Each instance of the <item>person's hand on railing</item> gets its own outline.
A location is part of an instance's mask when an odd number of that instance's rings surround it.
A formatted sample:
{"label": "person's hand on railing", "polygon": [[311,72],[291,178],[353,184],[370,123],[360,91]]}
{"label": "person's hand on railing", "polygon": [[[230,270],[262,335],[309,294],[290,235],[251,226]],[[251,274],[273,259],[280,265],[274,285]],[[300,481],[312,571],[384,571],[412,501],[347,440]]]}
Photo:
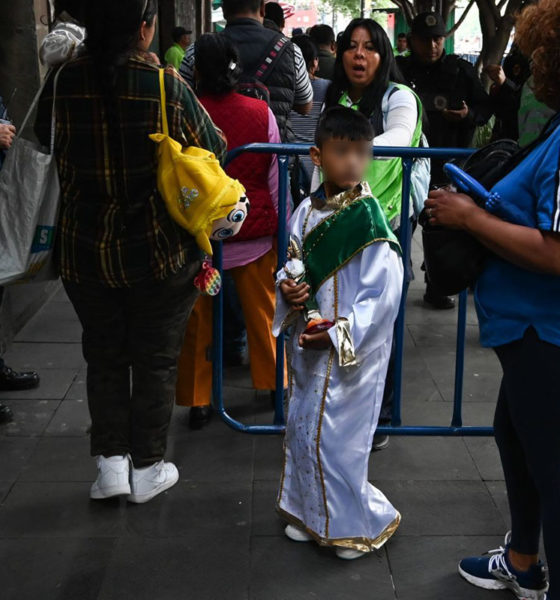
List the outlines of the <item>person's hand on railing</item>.
{"label": "person's hand on railing", "polygon": [[310,287],[307,283],[303,282],[298,284],[292,279],[284,279],[279,284],[280,290],[286,302],[295,310],[301,310],[304,308],[304,304],[310,297],[309,293]]}

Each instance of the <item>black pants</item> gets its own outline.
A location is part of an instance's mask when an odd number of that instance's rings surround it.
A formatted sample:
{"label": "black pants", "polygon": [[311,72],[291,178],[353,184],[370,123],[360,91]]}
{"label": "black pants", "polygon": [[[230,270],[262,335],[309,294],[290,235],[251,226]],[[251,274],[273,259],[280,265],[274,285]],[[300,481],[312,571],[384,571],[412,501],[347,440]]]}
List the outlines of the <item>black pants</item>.
{"label": "black pants", "polygon": [[87,365],[87,381],[88,403],[92,421],[91,438],[91,454],[109,456],[130,453],[137,469],[150,465],[162,459],[166,450],[167,434],[175,396],[178,357],[184,338],[186,323],[198,294],[192,282],[201,264],[197,261],[162,281],[150,281],[131,288],[109,288],[101,285],[64,282],[65,288],[83,326],[83,352]]}
{"label": "black pants", "polygon": [[558,599],[560,580],[560,394],[556,378],[560,369],[560,347],[541,341],[533,328],[529,328],[521,340],[496,348],[503,370],[503,377],[494,422],[496,440],[500,453],[506,481],[512,524],[511,548],[525,554],[538,554],[540,531],[542,525],[551,586],[549,599]]}

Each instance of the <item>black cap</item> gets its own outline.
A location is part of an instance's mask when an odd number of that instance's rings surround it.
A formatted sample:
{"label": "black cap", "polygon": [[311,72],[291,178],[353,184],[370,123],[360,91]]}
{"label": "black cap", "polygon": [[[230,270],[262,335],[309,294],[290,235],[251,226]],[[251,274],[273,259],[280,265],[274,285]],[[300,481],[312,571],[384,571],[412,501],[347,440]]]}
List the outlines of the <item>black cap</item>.
{"label": "black cap", "polygon": [[447,32],[447,29],[442,17],[439,13],[429,12],[424,12],[415,17],[411,25],[411,33],[423,37],[433,37],[446,36]]}

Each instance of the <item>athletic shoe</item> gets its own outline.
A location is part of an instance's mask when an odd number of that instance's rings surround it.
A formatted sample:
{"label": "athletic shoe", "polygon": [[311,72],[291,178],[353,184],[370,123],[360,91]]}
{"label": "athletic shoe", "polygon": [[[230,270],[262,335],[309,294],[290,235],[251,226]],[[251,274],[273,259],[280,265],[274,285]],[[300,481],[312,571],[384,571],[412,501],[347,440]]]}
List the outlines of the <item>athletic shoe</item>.
{"label": "athletic shoe", "polygon": [[90,495],[90,499],[103,499],[121,495],[128,495],[131,491],[129,480],[129,457],[119,455],[110,457],[98,456],[97,460],[98,475],[96,481],[91,485]]}
{"label": "athletic shoe", "polygon": [[510,533],[508,532],[505,539],[505,546],[488,552],[486,556],[466,558],[459,563],[458,570],[461,576],[473,585],[489,590],[499,590],[508,589],[514,593],[519,600],[545,600],[548,587],[546,579],[544,565],[540,562],[530,567],[528,571],[517,571],[510,563],[508,556]]}
{"label": "athletic shoe", "polygon": [[353,560],[370,554],[370,552],[366,552],[352,549],[348,548],[342,548],[338,547],[336,550],[336,554],[338,558],[345,560]]}
{"label": "athletic shoe", "polygon": [[308,542],[313,540],[313,537],[302,529],[290,524],[285,527],[285,535],[292,540],[298,542]]}
{"label": "athletic shoe", "polygon": [[179,478],[179,474],[175,465],[170,462],[164,462],[163,460],[148,467],[140,469],[132,468],[131,479],[131,492],[127,499],[133,503],[144,503],[176,484]]}
{"label": "athletic shoe", "polygon": [[374,435],[372,447],[372,452],[384,450],[388,447],[390,443],[390,439],[389,435],[380,433]]}

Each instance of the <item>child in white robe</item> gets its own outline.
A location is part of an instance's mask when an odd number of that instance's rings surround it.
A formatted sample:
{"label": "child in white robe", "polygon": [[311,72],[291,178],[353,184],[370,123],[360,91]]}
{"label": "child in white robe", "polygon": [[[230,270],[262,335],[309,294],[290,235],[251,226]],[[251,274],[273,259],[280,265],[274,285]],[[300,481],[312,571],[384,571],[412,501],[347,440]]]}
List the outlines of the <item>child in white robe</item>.
{"label": "child in white robe", "polygon": [[285,535],[296,541],[315,541],[322,545],[334,547],[338,556],[345,559],[357,558],[381,547],[397,529],[401,516],[384,495],[367,480],[370,451],[380,411],[392,340],[394,322],[398,313],[403,277],[400,248],[378,203],[362,179],[371,156],[372,126],[362,113],[337,106],[325,112],[317,127],[316,146],[311,149],[311,159],[323,172],[324,184],[299,206],[292,218],[289,260],[278,274],[277,307],[273,328],[275,335],[294,324],[291,338],[289,404],[284,448],[285,458],[277,504],[278,513],[288,522]]}

